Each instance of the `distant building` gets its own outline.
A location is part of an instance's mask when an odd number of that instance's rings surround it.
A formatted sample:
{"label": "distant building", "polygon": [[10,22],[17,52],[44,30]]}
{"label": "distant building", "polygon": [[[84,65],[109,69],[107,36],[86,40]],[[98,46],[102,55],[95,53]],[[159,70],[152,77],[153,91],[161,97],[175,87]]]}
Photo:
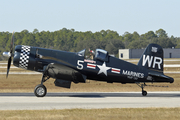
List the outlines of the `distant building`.
{"label": "distant building", "polygon": [[[119,49],[119,59],[127,59],[140,58],[143,53],[145,49]],[[180,58],[180,49],[174,49],[166,48],[168,49],[163,49],[164,53],[164,58]]]}

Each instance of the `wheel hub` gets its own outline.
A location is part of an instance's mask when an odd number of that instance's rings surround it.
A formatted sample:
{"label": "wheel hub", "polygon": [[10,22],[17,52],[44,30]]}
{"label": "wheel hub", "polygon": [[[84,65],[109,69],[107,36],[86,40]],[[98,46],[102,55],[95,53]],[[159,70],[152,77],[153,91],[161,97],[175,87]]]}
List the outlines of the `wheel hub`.
{"label": "wheel hub", "polygon": [[36,93],[41,96],[42,95],[43,95],[45,91],[44,90],[42,87],[38,87],[40,88],[37,88]]}

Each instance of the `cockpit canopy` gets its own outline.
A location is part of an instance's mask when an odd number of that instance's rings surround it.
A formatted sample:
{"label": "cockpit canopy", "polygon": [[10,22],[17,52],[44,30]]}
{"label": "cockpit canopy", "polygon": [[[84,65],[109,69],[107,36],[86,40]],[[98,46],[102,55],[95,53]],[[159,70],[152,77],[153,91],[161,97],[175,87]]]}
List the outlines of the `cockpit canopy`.
{"label": "cockpit canopy", "polygon": [[95,59],[103,61],[108,61],[108,52],[104,50],[100,49],[96,49],[95,55]]}
{"label": "cockpit canopy", "polygon": [[84,49],[80,51],[77,53],[79,56],[85,56],[85,53],[86,49]]}
{"label": "cockpit canopy", "polygon": [[[102,49],[96,49],[96,50],[93,56],[94,56],[93,59],[104,61],[106,61],[107,63],[108,59],[108,52]],[[79,56],[84,56],[86,60],[87,59],[90,59],[89,55],[86,53],[89,53],[85,51],[87,50],[85,49],[82,50],[77,53]],[[86,54],[87,54],[87,55],[86,56]]]}

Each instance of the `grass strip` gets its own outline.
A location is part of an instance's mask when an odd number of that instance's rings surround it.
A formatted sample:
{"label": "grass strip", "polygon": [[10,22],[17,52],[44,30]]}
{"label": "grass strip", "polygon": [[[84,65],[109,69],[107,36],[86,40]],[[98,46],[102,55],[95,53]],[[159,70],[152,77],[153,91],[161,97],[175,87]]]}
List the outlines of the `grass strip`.
{"label": "grass strip", "polygon": [[55,120],[81,120],[79,119],[86,120],[121,120],[119,119],[128,120],[174,120],[179,120],[180,118],[180,108],[119,108],[113,108],[111,109],[74,109],[54,110],[16,110],[0,111],[0,120],[32,120],[30,119],[37,120],[50,120],[48,119]]}

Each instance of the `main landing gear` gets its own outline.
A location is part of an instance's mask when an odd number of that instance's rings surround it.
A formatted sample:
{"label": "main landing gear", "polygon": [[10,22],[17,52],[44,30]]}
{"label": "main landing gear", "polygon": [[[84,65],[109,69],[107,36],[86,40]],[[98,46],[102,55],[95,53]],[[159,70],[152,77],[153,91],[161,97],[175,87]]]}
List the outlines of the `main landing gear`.
{"label": "main landing gear", "polygon": [[140,87],[141,87],[142,91],[142,95],[145,96],[147,95],[147,91],[145,91],[143,90],[145,86],[147,86],[144,82],[144,84],[139,83],[135,83]]}
{"label": "main landing gear", "polygon": [[43,74],[41,82],[41,84],[37,85],[34,90],[34,94],[38,97],[44,97],[46,95],[47,91],[46,87],[42,84],[50,78],[51,77],[44,75],[46,74]]}
{"label": "main landing gear", "polygon": [[40,84],[36,86],[34,90],[34,94],[38,97],[44,97],[46,95],[47,91],[46,87],[42,84]]}

